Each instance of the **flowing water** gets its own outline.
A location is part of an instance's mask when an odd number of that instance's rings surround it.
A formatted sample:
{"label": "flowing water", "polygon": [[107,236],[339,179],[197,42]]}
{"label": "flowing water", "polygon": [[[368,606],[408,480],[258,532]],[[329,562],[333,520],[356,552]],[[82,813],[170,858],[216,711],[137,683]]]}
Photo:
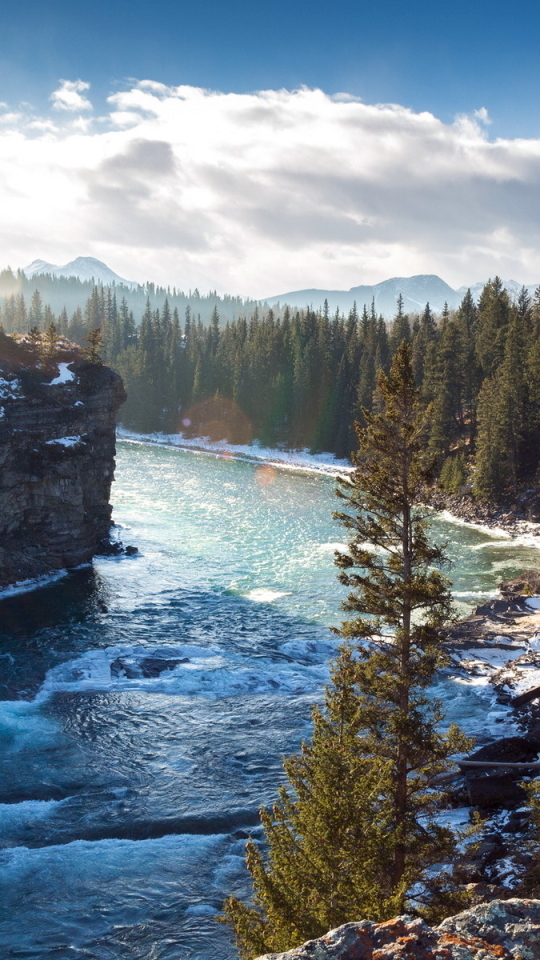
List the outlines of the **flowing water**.
{"label": "flowing water", "polygon": [[[342,590],[336,580],[332,553],[343,541],[343,530],[332,519],[334,482],[329,476],[279,470],[250,463],[121,441],[113,497],[122,539],[140,548],[137,557],[103,559],[48,586],[0,602],[0,958],[76,959],[223,960],[236,956],[228,932],[213,920],[225,895],[249,890],[242,859],[246,835],[257,832],[257,807],[271,802],[282,776],[280,757],[295,750],[309,731],[310,710],[320,695],[337,641],[327,628],[338,621]],[[493,593],[499,580],[537,563],[537,550],[437,518],[432,525],[435,536],[448,541],[455,595],[463,612]],[[469,730],[505,726],[504,715],[485,692],[448,674],[437,685],[449,715]]]}

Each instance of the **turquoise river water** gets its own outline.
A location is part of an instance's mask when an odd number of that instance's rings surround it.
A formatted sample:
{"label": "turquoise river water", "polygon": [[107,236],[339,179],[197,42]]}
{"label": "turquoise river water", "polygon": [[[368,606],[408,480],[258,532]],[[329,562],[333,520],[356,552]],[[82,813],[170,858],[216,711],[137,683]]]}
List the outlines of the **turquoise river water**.
{"label": "turquoise river water", "polygon": [[[343,541],[342,529],[330,518],[335,505],[333,478],[322,474],[273,469],[248,462],[124,441],[119,443],[113,498],[115,519],[123,541],[139,547],[139,556],[100,560],[48,586],[0,601],[0,958],[129,960],[231,960],[236,955],[227,931],[213,920],[225,895],[248,892],[242,857],[246,835],[257,832],[257,807],[272,800],[282,776],[280,756],[294,751],[309,732],[310,710],[320,696],[337,640],[327,627],[339,622],[342,592],[335,575],[333,552]],[[533,548],[435,517],[432,533],[448,543],[456,600],[462,613],[494,592],[499,581],[537,563],[538,552]],[[456,719],[469,731],[505,720],[484,690],[447,673],[436,686],[451,719]]]}

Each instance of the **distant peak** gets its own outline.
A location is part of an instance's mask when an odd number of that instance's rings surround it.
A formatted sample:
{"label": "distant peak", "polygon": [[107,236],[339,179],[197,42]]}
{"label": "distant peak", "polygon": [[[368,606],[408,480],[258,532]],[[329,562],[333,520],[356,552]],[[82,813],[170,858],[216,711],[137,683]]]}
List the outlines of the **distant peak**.
{"label": "distant peak", "polygon": [[62,266],[52,264],[40,259],[35,260],[23,269],[26,276],[30,278],[45,274],[51,274],[56,277],[74,277],[84,281],[93,281],[106,285],[117,284],[133,288],[138,286],[137,282],[124,279],[113,271],[102,261],[93,257],[80,256]]}

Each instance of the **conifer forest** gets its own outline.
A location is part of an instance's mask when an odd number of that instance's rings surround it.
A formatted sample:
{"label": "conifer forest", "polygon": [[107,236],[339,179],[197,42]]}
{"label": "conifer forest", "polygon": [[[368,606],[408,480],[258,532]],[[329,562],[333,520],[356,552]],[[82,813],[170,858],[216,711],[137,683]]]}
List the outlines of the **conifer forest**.
{"label": "conifer forest", "polygon": [[498,277],[486,284],[477,303],[468,290],[457,310],[444,309],[437,317],[428,305],[419,314],[405,314],[400,296],[391,322],[376,313],[374,304],[331,315],[326,303],[321,310],[262,310],[256,306],[232,320],[221,318],[217,301],[207,324],[188,305],[182,313],[166,298],[155,308],[149,295],[141,321],[137,322],[122,289],[93,286],[83,309],[53,311],[38,292],[5,296],[0,302],[0,322],[5,333],[39,331],[82,343],[95,328],[102,330],[101,358],[122,374],[129,395],[121,416],[125,427],[144,433],[158,431],[247,443],[255,439],[266,445],[330,452],[341,458],[349,456],[356,446],[354,424],[377,405],[376,381],[379,370],[387,372],[402,340],[410,342],[416,383],[428,413],[426,442],[437,461],[440,487],[453,494],[469,483],[477,496],[490,502],[516,491],[519,484],[536,482],[540,459],[540,287],[532,299],[524,287],[514,303]]}

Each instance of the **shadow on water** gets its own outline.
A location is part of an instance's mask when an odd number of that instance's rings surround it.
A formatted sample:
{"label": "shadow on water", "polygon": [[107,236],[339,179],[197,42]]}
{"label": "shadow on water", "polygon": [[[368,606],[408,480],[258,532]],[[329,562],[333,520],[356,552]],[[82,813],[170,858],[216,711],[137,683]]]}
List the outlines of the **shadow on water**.
{"label": "shadow on water", "polygon": [[0,641],[13,636],[24,638],[31,637],[36,631],[97,616],[104,611],[103,581],[92,565],[68,572],[61,580],[41,586],[27,592],[3,597],[0,593]]}

